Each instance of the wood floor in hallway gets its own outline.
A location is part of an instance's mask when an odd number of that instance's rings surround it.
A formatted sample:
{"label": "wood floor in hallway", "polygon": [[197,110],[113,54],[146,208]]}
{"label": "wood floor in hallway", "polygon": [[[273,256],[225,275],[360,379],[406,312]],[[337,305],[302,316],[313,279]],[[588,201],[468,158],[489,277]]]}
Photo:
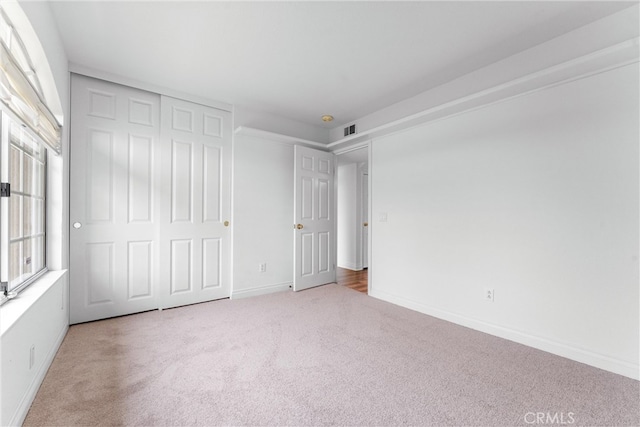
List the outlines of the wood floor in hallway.
{"label": "wood floor in hallway", "polygon": [[368,293],[368,270],[366,269],[360,271],[356,271],[337,267],[337,283],[339,284],[364,293]]}

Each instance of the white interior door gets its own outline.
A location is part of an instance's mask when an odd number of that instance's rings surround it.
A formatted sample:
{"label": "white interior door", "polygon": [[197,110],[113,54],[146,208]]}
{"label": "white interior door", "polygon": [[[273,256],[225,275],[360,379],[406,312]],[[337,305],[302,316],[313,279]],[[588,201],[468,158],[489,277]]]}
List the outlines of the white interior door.
{"label": "white interior door", "polygon": [[70,320],[72,324],[157,308],[157,260],[158,248],[156,236],[158,202],[154,184],[159,180],[159,109],[160,99],[158,95],[78,75],[72,75],[70,200]]}
{"label": "white interior door", "polygon": [[368,174],[364,172],[361,176],[362,200],[361,208],[362,210],[362,246],[361,250],[362,256],[362,265],[363,269],[368,268],[368,239],[369,214],[368,187]]}
{"label": "white interior door", "polygon": [[294,223],[294,290],[297,291],[324,284],[334,282],[336,278],[335,264],[336,242],[335,238],[336,234],[334,183],[335,175],[335,158],[334,154],[295,145]]}
{"label": "white interior door", "polygon": [[231,113],[213,108],[162,96],[162,138],[164,142],[162,158],[163,181],[162,188],[165,204],[161,211],[160,276],[162,295],[162,307],[170,307],[230,297],[230,223]]}

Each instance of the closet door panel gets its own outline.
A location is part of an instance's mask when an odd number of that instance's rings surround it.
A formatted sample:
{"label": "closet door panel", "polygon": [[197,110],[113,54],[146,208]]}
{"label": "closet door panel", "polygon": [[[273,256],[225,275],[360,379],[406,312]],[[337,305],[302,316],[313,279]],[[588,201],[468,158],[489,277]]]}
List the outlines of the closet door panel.
{"label": "closet door panel", "polygon": [[160,249],[160,275],[162,307],[171,307],[229,297],[230,293],[230,190],[231,138],[231,113],[217,109],[163,96],[161,109],[163,149],[162,159],[164,171],[171,171],[163,176],[162,186],[164,194],[170,194],[166,209],[162,210],[160,225],[161,230]]}
{"label": "closet door panel", "polygon": [[72,78],[70,164],[70,313],[72,324],[155,309],[159,305],[157,281],[158,257],[157,249],[158,233],[157,189],[155,183],[160,181],[160,96],[155,94],[108,82],[74,74]]}

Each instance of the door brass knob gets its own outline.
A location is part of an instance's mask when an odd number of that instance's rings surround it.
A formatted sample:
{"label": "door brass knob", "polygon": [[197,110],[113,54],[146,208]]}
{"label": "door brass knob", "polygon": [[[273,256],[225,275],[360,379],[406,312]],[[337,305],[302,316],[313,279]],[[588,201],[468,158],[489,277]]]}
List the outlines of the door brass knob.
{"label": "door brass knob", "polygon": [[366,227],[368,226],[368,222],[364,222],[363,226]]}
{"label": "door brass knob", "polygon": [[301,224],[297,224],[296,227],[299,231],[300,230],[304,228],[305,227]]}
{"label": "door brass knob", "polygon": [[229,225],[229,221],[224,221],[224,223],[223,223],[225,227],[228,227]]}

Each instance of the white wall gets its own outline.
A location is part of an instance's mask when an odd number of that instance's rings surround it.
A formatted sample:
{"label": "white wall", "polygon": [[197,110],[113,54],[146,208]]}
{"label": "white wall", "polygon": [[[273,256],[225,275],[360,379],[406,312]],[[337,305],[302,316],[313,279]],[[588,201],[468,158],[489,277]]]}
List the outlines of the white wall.
{"label": "white wall", "polygon": [[68,277],[66,271],[49,272],[49,273],[22,292],[18,298],[3,305],[0,309],[0,346],[2,350],[0,354],[0,426],[21,425],[45,375],[68,329]]}
{"label": "white wall", "polygon": [[[233,201],[233,298],[248,296],[289,289],[293,281],[293,196],[294,150],[292,145],[244,135],[236,135],[234,140]],[[266,272],[259,272],[260,263],[267,263]]]}
{"label": "white wall", "polygon": [[[367,266],[363,264],[364,258],[364,252],[368,249],[363,247],[363,234],[368,230],[362,226],[364,221],[363,217],[364,209],[368,209],[368,206],[363,206],[363,185],[367,185],[365,180],[368,167],[366,162],[340,163],[337,169],[337,263],[338,267],[354,270],[361,270]],[[337,157],[341,159],[342,155]]]}
{"label": "white wall", "polygon": [[[19,298],[3,305],[0,309],[2,320],[2,330],[0,346],[2,367],[0,384],[0,396],[1,404],[0,425],[16,425],[22,422],[45,374],[68,328],[68,280],[64,270],[50,273],[20,294]],[[68,268],[68,127],[63,123],[62,143],[63,149],[62,157],[50,156],[48,167],[49,180],[47,214],[47,264],[52,271]],[[59,96],[59,102],[54,102],[52,106],[57,116],[69,114],[69,85],[68,62],[47,2],[21,2],[19,7],[8,2],[3,5],[26,17],[35,33],[40,44],[36,50],[42,51],[48,62],[55,87],[44,88],[46,96]],[[29,368],[30,350],[33,346],[35,359],[33,366]],[[29,53],[34,51],[30,40],[24,40]]]}
{"label": "white wall", "polygon": [[[639,152],[638,63],[623,67],[373,140],[371,165],[373,206],[370,219],[373,243],[370,295],[638,379],[640,333],[638,260],[639,250]],[[495,289],[495,302],[483,301],[484,287]],[[381,213],[388,213],[388,222],[380,222]]]}
{"label": "white wall", "polygon": [[329,143],[329,129],[319,126],[315,126],[303,123],[287,118],[273,114],[249,109],[245,107],[236,106],[234,109],[234,127],[247,127],[303,139],[320,143]]}
{"label": "white wall", "polygon": [[[627,49],[614,46],[637,38],[640,33],[638,22],[640,6],[636,3],[629,2],[625,9],[604,18],[504,59],[387,107],[355,120],[359,135],[398,120],[403,120],[415,115],[430,111],[436,116],[444,106],[450,105],[452,109],[459,103],[464,103],[471,107],[473,103],[483,102],[481,98],[498,98],[503,95],[497,92],[523,93],[531,89],[531,85],[537,85],[536,80],[544,80],[550,78],[562,79],[568,77],[557,70],[555,74],[546,75],[544,71],[556,67],[567,67],[568,73],[585,73],[601,68],[603,59],[612,56],[624,57],[628,53],[637,58],[637,43]],[[330,141],[335,142],[343,139],[343,126],[330,130]],[[592,58],[588,56],[600,50],[601,58]],[[497,88],[496,93],[491,92]]]}
{"label": "white wall", "polygon": [[361,269],[358,267],[357,234],[359,198],[357,189],[358,185],[358,163],[349,163],[351,164],[339,165],[337,169],[337,263],[338,267],[354,270]]}

